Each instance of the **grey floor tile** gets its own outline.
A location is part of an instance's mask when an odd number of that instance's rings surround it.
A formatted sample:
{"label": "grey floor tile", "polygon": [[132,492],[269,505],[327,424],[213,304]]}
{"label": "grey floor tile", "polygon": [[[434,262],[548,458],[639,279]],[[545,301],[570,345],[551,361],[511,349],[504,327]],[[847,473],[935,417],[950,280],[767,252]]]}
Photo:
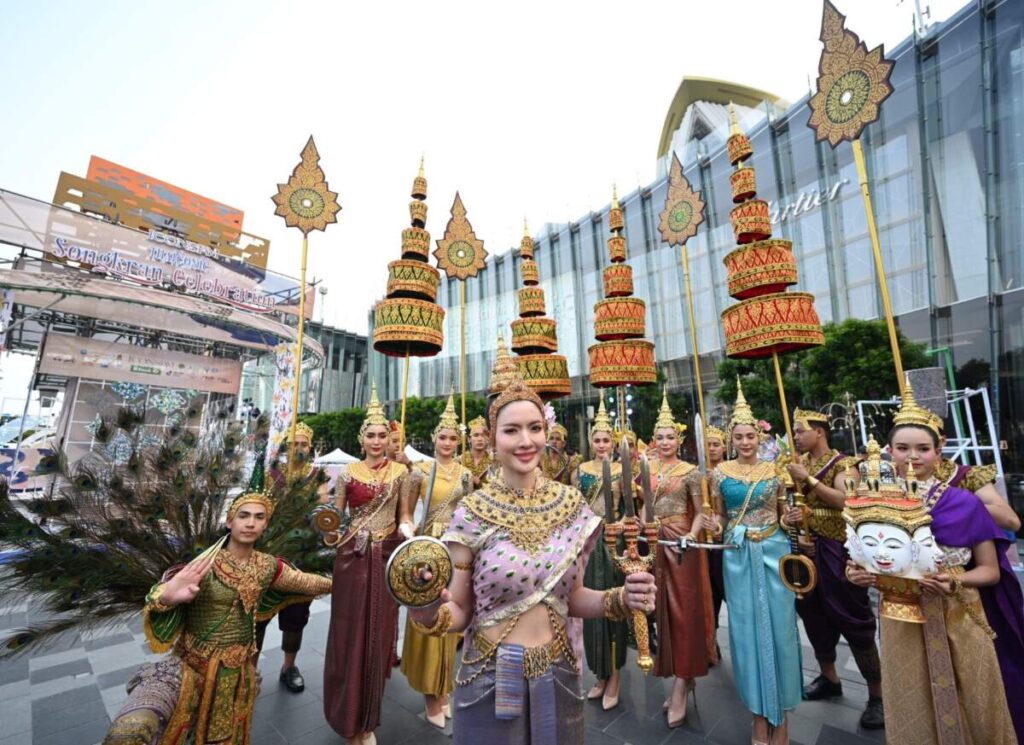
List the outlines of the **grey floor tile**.
{"label": "grey floor tile", "polygon": [[[251,745],[287,745],[288,741],[275,729],[269,726],[265,726],[257,728],[254,724],[251,741]],[[304,736],[302,742],[308,741]]]}
{"label": "grey floor tile", "polygon": [[91,639],[84,642],[84,648],[87,652],[91,652],[118,644],[135,641],[131,633],[126,632],[116,633]]}
{"label": "grey floor tile", "polygon": [[32,720],[32,729],[33,737],[37,739],[51,735],[64,730],[80,727],[96,720],[110,721],[101,699],[96,699],[72,706],[67,706],[55,711],[38,711],[33,713]]}
{"label": "grey floor tile", "polygon": [[30,732],[24,732],[8,737],[0,737],[0,745],[32,745],[32,738]]}
{"label": "grey floor tile", "polygon": [[290,740],[301,741],[302,736],[320,727],[325,723],[323,705],[319,699],[307,698],[304,703],[277,711],[271,719],[274,729],[281,733],[286,734]]}
{"label": "grey floor tile", "polygon": [[23,733],[30,732],[32,728],[32,713],[30,703],[27,697],[10,702],[0,702],[0,743],[6,738]]}
{"label": "grey floor tile", "polygon": [[93,684],[72,689],[61,693],[39,698],[33,698],[31,708],[33,712],[56,712],[68,706],[72,706],[94,700],[101,700],[100,689]]}
{"label": "grey floor tile", "polygon": [[120,669],[96,675],[97,683],[101,690],[117,686],[122,687],[128,682],[138,669],[140,665],[131,665]]}
{"label": "grey floor tile", "polygon": [[30,674],[30,680],[33,685],[65,677],[73,677],[84,674],[88,674],[92,672],[92,668],[90,662],[86,659],[81,658],[38,670],[33,670]]}
{"label": "grey floor tile", "polygon": [[375,731],[379,743],[399,743],[415,736],[423,735],[435,729],[419,717],[401,708],[385,712],[381,719],[381,726]]}
{"label": "grey floor tile", "polygon": [[29,677],[29,658],[27,655],[16,659],[0,662],[0,685],[14,682],[27,681]]}
{"label": "grey floor tile", "polygon": [[77,727],[61,731],[45,737],[33,736],[33,745],[86,745],[98,742],[104,738],[109,727],[109,720],[104,718],[95,720]]}

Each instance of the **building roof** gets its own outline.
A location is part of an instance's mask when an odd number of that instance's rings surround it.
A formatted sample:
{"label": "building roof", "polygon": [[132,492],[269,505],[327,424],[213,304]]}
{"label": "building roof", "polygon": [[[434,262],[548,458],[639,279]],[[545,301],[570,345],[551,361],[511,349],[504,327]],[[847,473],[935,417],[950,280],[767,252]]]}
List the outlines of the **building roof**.
{"label": "building roof", "polygon": [[789,107],[775,94],[732,82],[710,78],[694,77],[684,77],[681,82],[668,109],[659,141],[657,158],[660,160],[670,152],[673,135],[683,121],[684,114],[689,106],[698,101],[704,101],[721,104],[732,102],[750,108],[757,108],[764,101],[777,102],[784,108]]}

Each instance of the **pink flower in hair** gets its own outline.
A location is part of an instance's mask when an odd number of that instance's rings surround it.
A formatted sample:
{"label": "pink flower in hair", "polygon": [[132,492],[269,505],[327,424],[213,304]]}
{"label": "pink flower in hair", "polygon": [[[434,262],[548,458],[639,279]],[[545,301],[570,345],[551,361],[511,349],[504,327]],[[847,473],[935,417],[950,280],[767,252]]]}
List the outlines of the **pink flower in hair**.
{"label": "pink flower in hair", "polygon": [[544,404],[543,414],[548,427],[549,428],[553,427],[556,423],[556,413],[550,402]]}

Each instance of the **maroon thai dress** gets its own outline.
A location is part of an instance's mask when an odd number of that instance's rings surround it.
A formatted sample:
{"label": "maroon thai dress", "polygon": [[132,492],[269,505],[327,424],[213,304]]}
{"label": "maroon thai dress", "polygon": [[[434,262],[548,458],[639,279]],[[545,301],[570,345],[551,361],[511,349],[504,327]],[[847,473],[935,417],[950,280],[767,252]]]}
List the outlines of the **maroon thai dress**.
{"label": "maroon thai dress", "polygon": [[391,673],[393,653],[397,639],[398,607],[385,587],[385,567],[391,553],[401,542],[396,523],[407,467],[387,460],[373,468],[361,461],[349,465],[338,476],[338,489],[344,489],[347,506],[352,519],[350,527],[339,542],[334,568],[330,626],[325,656],[324,685],[324,712],[329,725],[342,737],[351,738],[378,728],[385,684]]}

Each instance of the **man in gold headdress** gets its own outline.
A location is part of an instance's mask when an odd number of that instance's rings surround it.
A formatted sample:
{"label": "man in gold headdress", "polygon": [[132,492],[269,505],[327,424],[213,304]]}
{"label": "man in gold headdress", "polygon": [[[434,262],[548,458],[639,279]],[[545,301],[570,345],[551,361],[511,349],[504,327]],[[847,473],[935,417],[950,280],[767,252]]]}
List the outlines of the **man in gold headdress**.
{"label": "man in gold headdress", "polygon": [[[837,646],[841,635],[847,640],[856,663],[868,686],[869,701],[859,723],[866,729],[881,729],[884,725],[881,682],[881,670],[875,638],[877,625],[866,590],[846,581],[844,575],[847,557],[845,549],[846,529],[842,514],[845,503],[844,478],[856,478],[856,459],[847,457],[830,446],[829,418],[822,413],[797,408],[794,412],[794,438],[801,457],[787,468],[799,486],[810,511],[810,540],[803,543],[805,553],[814,558],[818,579],[816,587],[796,604],[822,673],[805,689],[805,699],[818,700],[842,696],[842,687],[836,668]],[[789,510],[785,518],[794,523],[799,517],[799,510]]]}
{"label": "man in gold headdress", "polygon": [[492,463],[492,458],[490,450],[490,433],[487,420],[483,416],[479,416],[469,422],[469,431],[470,449],[461,455],[461,464],[472,472],[474,488],[479,488],[489,480],[489,474]]}
{"label": "man in gold headdress", "polygon": [[[298,422],[293,435],[289,434],[288,462],[283,465],[275,463],[268,472],[273,481],[276,498],[308,498],[314,490],[323,501],[329,497],[329,485],[327,477],[312,462],[312,443],[314,432],[312,428],[303,422]],[[310,603],[296,603],[286,607],[278,615],[278,625],[282,635],[282,650],[284,655],[278,680],[294,694],[304,691],[304,679],[296,664],[297,655],[301,647],[304,629],[308,623],[310,615]],[[256,625],[257,647],[261,652],[269,619]],[[310,548],[315,550],[319,537],[310,530]],[[295,561],[300,569],[306,568],[292,556],[288,556],[290,560]]]}
{"label": "man in gold headdress", "polygon": [[268,493],[243,493],[232,502],[227,514],[228,537],[183,567],[172,567],[147,596],[143,613],[144,631],[154,652],[174,651],[160,662],[144,664],[128,684],[129,698],[116,716],[103,745],[184,745],[188,743],[225,743],[249,745],[253,710],[257,692],[255,623],[269,617],[290,603],[308,601],[331,590],[331,578],[300,572],[276,557],[253,550],[274,512],[274,503]]}
{"label": "man in gold headdress", "polygon": [[556,422],[549,426],[546,449],[541,462],[542,471],[547,478],[567,485],[571,485],[571,476],[581,461],[579,454],[571,456],[566,452],[568,433],[564,426]]}

